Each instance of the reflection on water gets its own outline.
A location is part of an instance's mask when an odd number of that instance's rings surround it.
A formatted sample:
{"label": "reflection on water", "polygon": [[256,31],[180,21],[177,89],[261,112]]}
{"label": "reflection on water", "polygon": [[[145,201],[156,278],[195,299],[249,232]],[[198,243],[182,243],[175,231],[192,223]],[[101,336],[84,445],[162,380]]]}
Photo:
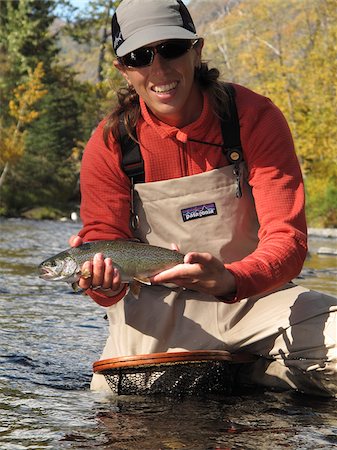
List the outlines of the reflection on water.
{"label": "reflection on water", "polygon": [[[95,304],[87,297],[74,293],[63,283],[47,283],[37,277],[36,267],[45,258],[67,247],[68,236],[78,231],[78,224],[45,221],[3,220],[0,224],[0,413],[0,448],[9,449],[126,449],[158,450],[175,449],[193,450],[222,449],[337,449],[337,427],[336,400],[311,397],[288,392],[284,393],[266,392],[262,390],[241,391],[222,399],[216,398],[175,400],[133,397],[114,398],[110,395],[94,393],[88,390],[91,374],[92,363],[98,359],[107,334],[107,323],[104,319],[104,309]],[[317,255],[317,249],[323,246],[337,249],[336,241],[316,238],[310,245],[311,255],[306,262],[299,281],[303,285],[336,295],[336,257],[332,255]]]}

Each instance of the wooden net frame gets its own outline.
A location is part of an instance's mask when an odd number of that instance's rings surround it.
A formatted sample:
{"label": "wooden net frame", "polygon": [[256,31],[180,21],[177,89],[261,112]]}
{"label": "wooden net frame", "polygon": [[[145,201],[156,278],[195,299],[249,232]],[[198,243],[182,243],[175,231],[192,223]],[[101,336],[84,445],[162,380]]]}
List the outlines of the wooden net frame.
{"label": "wooden net frame", "polygon": [[256,360],[256,356],[246,353],[237,353],[233,354],[227,351],[217,350],[196,350],[198,351],[169,352],[146,354],[112,358],[98,361],[93,364],[94,373],[104,375],[113,393],[120,395],[137,395],[160,394],[172,396],[193,395],[203,395],[213,393],[220,394],[229,394],[232,390],[236,375],[241,365],[251,363]]}

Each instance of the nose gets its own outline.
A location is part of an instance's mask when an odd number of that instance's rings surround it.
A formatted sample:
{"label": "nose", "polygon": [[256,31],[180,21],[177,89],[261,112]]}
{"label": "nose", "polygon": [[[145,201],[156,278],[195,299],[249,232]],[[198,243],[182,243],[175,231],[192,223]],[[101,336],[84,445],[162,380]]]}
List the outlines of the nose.
{"label": "nose", "polygon": [[152,70],[159,71],[157,70],[161,70],[166,67],[167,67],[168,63],[168,60],[161,56],[161,55],[155,50],[153,61],[151,65]]}

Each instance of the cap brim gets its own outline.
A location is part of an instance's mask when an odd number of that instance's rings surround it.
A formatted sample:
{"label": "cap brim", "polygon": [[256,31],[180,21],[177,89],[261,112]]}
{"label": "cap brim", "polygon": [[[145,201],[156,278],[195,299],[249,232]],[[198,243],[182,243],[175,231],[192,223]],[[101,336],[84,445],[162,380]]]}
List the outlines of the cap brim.
{"label": "cap brim", "polygon": [[119,58],[139,48],[150,44],[159,41],[170,39],[196,39],[198,38],[197,34],[178,26],[162,26],[160,27],[155,27],[151,29],[147,27],[146,30],[139,30],[133,35],[127,38],[124,43],[119,46],[116,53]]}

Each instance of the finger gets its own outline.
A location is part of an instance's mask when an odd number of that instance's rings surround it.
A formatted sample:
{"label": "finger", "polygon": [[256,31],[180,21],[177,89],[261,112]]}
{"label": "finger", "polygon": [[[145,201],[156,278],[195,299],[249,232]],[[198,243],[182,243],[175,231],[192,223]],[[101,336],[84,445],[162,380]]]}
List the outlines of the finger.
{"label": "finger", "polygon": [[101,286],[103,282],[104,276],[104,272],[105,268],[104,259],[102,253],[97,253],[96,255],[95,253],[93,260],[92,279],[92,283],[91,283],[93,287]]}
{"label": "finger", "polygon": [[111,258],[106,258],[104,261],[105,268],[103,277],[102,286],[104,289],[108,289],[111,288],[113,282],[114,274],[114,269],[113,264]]}
{"label": "finger", "polygon": [[82,238],[80,236],[76,235],[72,235],[69,239],[69,245],[72,247],[76,247],[82,244],[83,242]]}
{"label": "finger", "polygon": [[195,267],[191,265],[181,264],[179,264],[170,269],[168,269],[157,274],[152,277],[151,278],[151,282],[156,283],[173,282],[178,279],[182,279],[187,278],[191,276],[195,276]]}
{"label": "finger", "polygon": [[114,268],[114,275],[112,287],[113,290],[116,291],[120,290],[122,286],[122,282],[121,275],[118,269],[116,268]]}
{"label": "finger", "polygon": [[198,263],[204,265],[208,264],[212,260],[212,256],[208,253],[189,252],[185,255],[184,259],[184,263],[187,264],[194,264]]}
{"label": "finger", "polygon": [[171,243],[171,249],[175,251],[178,251],[179,253],[180,250],[177,244],[173,243]]}
{"label": "finger", "polygon": [[92,276],[91,278],[92,268],[92,262],[90,261],[86,261],[83,265],[81,269],[81,273],[83,274],[80,279],[78,284],[80,288],[85,290],[89,288],[92,282]]}

